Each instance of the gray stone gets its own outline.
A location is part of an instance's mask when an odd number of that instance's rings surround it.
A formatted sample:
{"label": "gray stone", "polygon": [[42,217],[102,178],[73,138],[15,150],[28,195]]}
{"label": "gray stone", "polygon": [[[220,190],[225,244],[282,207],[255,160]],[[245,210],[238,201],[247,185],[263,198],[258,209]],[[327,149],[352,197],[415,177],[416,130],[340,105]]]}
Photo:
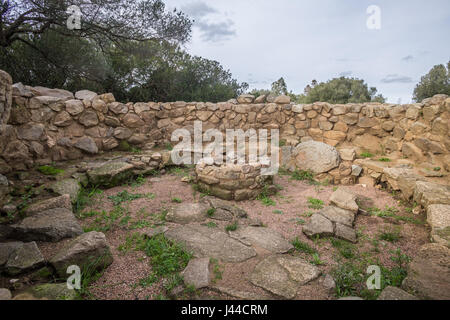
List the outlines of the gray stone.
{"label": "gray stone", "polygon": [[17,128],[17,135],[19,139],[21,139],[31,141],[37,141],[41,140],[42,136],[44,135],[44,131],[45,129],[43,124],[37,124],[29,123]]}
{"label": "gray stone", "polygon": [[75,116],[81,114],[84,110],[84,106],[81,100],[69,100],[65,102],[66,110],[70,115]]}
{"label": "gray stone", "polygon": [[87,100],[92,101],[96,96],[97,98],[97,93],[87,90],[82,90],[75,93],[75,98],[81,100]]}
{"label": "gray stone", "polygon": [[250,277],[250,282],[257,286],[261,287],[270,292],[284,298],[289,299],[295,298],[300,287],[317,278],[320,274],[319,269],[300,258],[286,255],[275,255],[267,258],[260,262],[255,268]]}
{"label": "gray stone", "polygon": [[403,282],[402,287],[413,291],[415,295],[423,299],[444,300],[450,300],[450,250],[448,247],[438,244],[432,243],[422,246],[408,266],[407,271],[408,276]]}
{"label": "gray stone", "polygon": [[387,300],[391,301],[398,300],[419,300],[418,298],[408,293],[401,289],[396,287],[388,286],[382,291],[377,300]]}
{"label": "gray stone", "polygon": [[98,147],[94,140],[90,137],[84,136],[86,137],[83,137],[76,142],[75,141],[74,147],[75,147],[87,153],[92,154],[97,154],[99,150],[98,151]]}
{"label": "gray stone", "polygon": [[338,223],[352,227],[355,219],[355,214],[351,211],[343,209],[333,206],[327,206],[319,212],[322,215],[328,219],[333,222]]}
{"label": "gray stone", "polygon": [[238,103],[241,104],[250,104],[254,102],[255,96],[246,94],[248,95],[242,95],[237,98]]}
{"label": "gray stone", "polygon": [[17,249],[23,245],[23,242],[9,242],[5,243],[0,243],[0,267],[1,267],[6,264],[8,260],[10,255]]}
{"label": "gray stone", "polygon": [[318,235],[318,236],[323,237],[332,236],[334,233],[333,223],[329,220],[323,216],[319,214],[314,214],[311,218],[310,222],[304,226],[302,230],[304,234],[308,236],[309,237],[314,237]]}
{"label": "gray stone", "polygon": [[[74,179],[65,179],[56,182],[49,187],[53,192],[61,196],[68,195],[69,195],[71,202],[74,203],[77,201],[79,193],[81,189],[81,187],[78,181]],[[58,199],[58,203],[59,202],[63,203],[63,199]],[[69,209],[71,208],[66,208]]]}
{"label": "gray stone", "polygon": [[186,204],[184,203],[176,207],[170,209],[166,216],[166,221],[181,224],[187,224],[193,222],[200,222],[206,220],[208,207],[204,204],[200,203],[188,203]]}
{"label": "gray stone", "polygon": [[28,289],[24,292],[14,297],[13,300],[74,300],[78,299],[77,292],[68,288],[66,283],[59,283],[55,284],[45,284],[34,286]]}
{"label": "gray stone", "polygon": [[328,274],[326,274],[322,281],[322,284],[324,288],[330,292],[334,292],[335,288],[336,288],[336,284],[332,276]]}
{"label": "gray stone", "polygon": [[450,205],[450,186],[441,185],[431,182],[421,181],[417,181],[416,186],[414,192],[414,201],[419,204],[426,208],[430,205],[435,204],[446,204]]}
{"label": "gray stone", "polygon": [[265,249],[273,253],[285,253],[293,249],[292,244],[287,241],[280,233],[273,230],[267,228],[255,227],[248,226],[243,229],[239,229],[232,233],[232,237],[245,242],[243,243],[250,243],[254,246],[260,247]]}
{"label": "gray stone", "polygon": [[69,194],[64,194],[64,195],[57,197],[52,198],[45,200],[40,201],[36,203],[31,204],[30,206],[25,209],[25,214],[28,216],[44,211],[52,209],[63,208],[72,211],[72,206],[71,199]]}
{"label": "gray stone", "polygon": [[4,288],[0,288],[0,301],[2,301],[11,300],[12,296],[10,291],[9,290]]}
{"label": "gray stone", "polygon": [[209,257],[221,260],[225,262],[243,262],[257,255],[253,248],[247,246],[236,240],[231,238],[224,232],[203,226],[189,225],[184,225],[172,229],[166,232],[165,235],[168,239],[180,242],[184,244],[188,250],[192,251],[196,257]]}
{"label": "gray stone", "polygon": [[73,99],[74,97],[73,93],[70,92],[66,90],[58,89],[52,89],[39,86],[35,87],[30,88],[34,94],[40,96],[47,96],[56,97],[62,99]]}
{"label": "gray stone", "polygon": [[450,205],[436,204],[432,204],[434,205],[429,205],[427,211],[427,221],[430,226],[434,229],[435,228],[443,228],[450,227]]}
{"label": "gray stone", "polygon": [[29,243],[25,243],[18,247],[14,252],[10,254],[7,262],[5,268],[6,272],[11,275],[16,275],[27,272],[40,267],[44,264],[44,258],[35,242],[31,242]]}
{"label": "gray stone", "polygon": [[335,229],[335,236],[341,239],[342,239],[355,243],[357,242],[357,238],[356,233],[354,229],[345,225],[344,225],[337,223]]}
{"label": "gray stone", "polygon": [[210,206],[215,209],[214,213],[209,217],[212,219],[222,221],[230,221],[237,218],[242,219],[248,216],[246,211],[233,204],[232,202],[227,201],[208,196],[203,198],[202,201]]}
{"label": "gray stone", "polygon": [[83,231],[72,212],[64,208],[60,208],[56,209],[47,210],[26,218],[17,224],[11,226],[12,230],[12,235],[17,239],[28,241],[47,241],[56,242],[65,238],[69,238],[80,235]]}
{"label": "gray stone", "polygon": [[92,270],[101,271],[110,265],[113,261],[109,246],[107,244],[105,235],[102,233],[93,231],[88,233],[83,234],[73,240],[58,252],[55,256],[50,259],[50,263],[54,268],[59,276],[63,278],[67,277],[67,267],[73,265],[77,265],[82,269],[88,267]]}
{"label": "gray stone", "polygon": [[143,232],[143,234],[146,238],[150,238],[149,239],[157,236],[163,234],[169,230],[168,227],[162,226],[158,226],[158,227],[150,229],[150,230]]}
{"label": "gray stone", "polygon": [[351,211],[352,212],[357,213],[359,208],[356,202],[357,197],[353,194],[345,191],[343,188],[340,188],[332,194],[330,198],[330,202],[340,208]]}
{"label": "gray stone", "polygon": [[190,260],[186,268],[182,273],[183,278],[186,285],[191,285],[198,289],[208,287],[209,283],[209,276],[210,278],[209,268],[210,258],[198,258]]}
{"label": "gray stone", "polygon": [[128,179],[133,176],[134,165],[124,162],[107,162],[99,167],[91,170],[87,172],[87,174],[90,184],[100,186],[109,187],[113,187],[120,184]]}
{"label": "gray stone", "polygon": [[351,175],[357,177],[359,177],[361,175],[363,168],[357,165],[352,165],[352,171]]}
{"label": "gray stone", "polygon": [[324,143],[319,142],[315,141],[308,141],[300,144],[295,148],[293,152],[293,156],[296,160],[296,165],[298,169],[303,170],[310,170],[315,173],[318,174],[327,172],[339,166],[340,162],[340,157],[338,151],[333,147]]}

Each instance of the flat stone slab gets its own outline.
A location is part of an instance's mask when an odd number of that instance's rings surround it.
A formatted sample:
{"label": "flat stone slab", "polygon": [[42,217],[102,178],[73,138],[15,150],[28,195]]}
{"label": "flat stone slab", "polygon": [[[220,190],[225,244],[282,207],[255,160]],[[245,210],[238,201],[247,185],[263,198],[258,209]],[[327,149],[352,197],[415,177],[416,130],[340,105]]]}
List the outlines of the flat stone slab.
{"label": "flat stone slab", "polygon": [[287,299],[294,299],[300,287],[317,278],[320,274],[319,269],[300,258],[286,255],[275,255],[267,258],[260,262],[255,268],[249,279],[251,283],[272,293]]}
{"label": "flat stone slab", "polygon": [[77,265],[82,269],[88,266],[93,270],[101,271],[110,265],[113,261],[109,246],[107,244],[105,235],[102,233],[93,231],[81,235],[71,241],[66,245],[54,256],[50,260],[51,265],[53,266],[57,273],[62,278],[67,277],[67,268],[72,265]]}
{"label": "flat stone slab", "polygon": [[328,219],[333,222],[342,224],[347,226],[352,227],[355,219],[355,215],[352,211],[339,208],[340,207],[331,206],[327,206],[319,212],[322,215]]}
{"label": "flat stone slab", "polygon": [[442,228],[450,227],[450,205],[436,204],[432,204],[434,205],[429,205],[427,211],[427,220],[428,224],[434,229],[435,228],[443,229]]}
{"label": "flat stone slab", "polygon": [[61,196],[52,198],[45,200],[40,201],[32,204],[27,208],[26,207],[25,214],[27,215],[31,215],[52,209],[63,208],[72,211],[72,206],[70,196],[67,194]]}
{"label": "flat stone slab", "polygon": [[14,252],[10,254],[7,262],[5,266],[6,272],[11,275],[16,275],[33,270],[43,265],[45,260],[35,242],[31,242],[29,243],[25,243],[18,247]]}
{"label": "flat stone slab", "polygon": [[232,233],[232,237],[244,241],[244,243],[250,243],[255,246],[263,248],[273,253],[286,253],[294,248],[280,233],[271,229],[265,228],[248,226],[243,229],[239,229]]}
{"label": "flat stone slab", "polygon": [[208,197],[203,198],[203,202],[207,204],[214,209],[215,209],[214,213],[209,217],[212,219],[222,221],[230,221],[236,218],[245,218],[248,216],[246,211],[242,209],[228,201],[223,200],[208,196]]}
{"label": "flat stone slab", "polygon": [[333,223],[329,220],[323,216],[319,214],[314,214],[311,218],[310,222],[304,226],[303,227],[302,229],[303,233],[309,237],[313,237],[317,235],[321,236],[319,237],[324,237],[331,236],[334,234],[334,230]]}
{"label": "flat stone slab", "polygon": [[402,287],[412,290],[419,298],[438,300],[450,300],[450,249],[447,247],[439,244],[431,243],[421,247],[416,255],[408,266],[408,276],[404,281]]}
{"label": "flat stone slab", "polygon": [[15,250],[23,245],[23,242],[10,242],[6,243],[0,243],[0,267],[1,267],[6,264],[9,258],[9,257]]}
{"label": "flat stone slab", "polygon": [[81,189],[81,187],[78,181],[74,179],[63,179],[65,180],[58,181],[51,185],[50,188],[52,191],[61,196],[65,195],[69,195],[72,203],[74,203],[77,201],[78,195]]}
{"label": "flat stone slab", "polygon": [[386,300],[390,301],[399,300],[419,300],[418,298],[397,287],[388,286],[382,291],[377,300]]}
{"label": "flat stone slab", "polygon": [[112,187],[118,185],[127,180],[133,175],[133,170],[134,166],[126,162],[119,161],[115,162],[109,162],[102,165],[87,172],[88,179],[90,184],[97,186]]}
{"label": "flat stone slab", "polygon": [[348,210],[356,214],[357,213],[359,208],[356,202],[357,196],[346,191],[341,188],[340,188],[334,192],[331,196],[330,198],[330,202],[336,206],[343,209]]}
{"label": "flat stone slab", "polygon": [[176,207],[170,209],[166,216],[166,221],[181,224],[187,224],[193,222],[201,222],[207,219],[207,211],[209,208],[206,204],[200,203],[184,203]]}
{"label": "flat stone slab", "polygon": [[210,258],[198,258],[190,260],[186,268],[182,274],[185,284],[194,286],[197,289],[208,287],[210,274],[209,269]]}
{"label": "flat stone slab", "polygon": [[208,257],[218,259],[227,262],[243,262],[257,255],[254,249],[243,244],[237,240],[231,238],[224,232],[203,226],[185,225],[171,229],[164,234],[168,239],[179,242],[184,244],[188,250],[192,251],[196,257]]}
{"label": "flat stone slab", "polygon": [[56,209],[51,209],[26,218],[17,224],[11,226],[12,228],[12,233],[14,238],[24,241],[45,241],[56,242],[66,238],[71,238],[79,235],[83,233],[83,231],[77,220],[72,212],[64,208],[58,208]]}
{"label": "flat stone slab", "polygon": [[450,205],[450,186],[440,185],[435,183],[422,181],[417,181],[414,191],[414,201],[419,204],[426,208],[430,205],[435,204],[445,204]]}

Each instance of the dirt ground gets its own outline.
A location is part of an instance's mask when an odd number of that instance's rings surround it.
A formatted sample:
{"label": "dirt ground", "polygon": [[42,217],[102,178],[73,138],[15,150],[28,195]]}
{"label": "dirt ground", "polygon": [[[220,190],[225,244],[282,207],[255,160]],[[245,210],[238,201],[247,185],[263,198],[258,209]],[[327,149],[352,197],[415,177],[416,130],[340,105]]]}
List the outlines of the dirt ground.
{"label": "dirt ground", "polygon": [[[110,212],[114,210],[113,202],[107,198],[125,190],[132,194],[147,195],[142,198],[122,203],[129,217],[128,226],[121,226],[118,222],[104,232],[113,255],[114,261],[97,281],[90,285],[91,299],[105,299],[138,300],[167,298],[163,287],[164,281],[160,281],[152,286],[141,285],[141,280],[146,278],[151,272],[149,258],[141,251],[129,250],[124,252],[119,249],[131,234],[146,232],[154,227],[156,216],[171,206],[199,200],[202,195],[194,191],[192,184],[180,181],[187,172],[173,172],[156,177],[144,178],[137,184],[112,188],[95,195],[89,205],[83,212],[100,211]],[[375,188],[358,185],[354,186],[319,186],[300,181],[291,180],[289,176],[276,176],[274,182],[281,190],[273,198],[275,205],[266,206],[260,200],[244,201],[235,204],[247,211],[250,219],[261,221],[264,226],[280,232],[289,242],[296,238],[316,249],[322,263],[318,267],[322,273],[322,277],[302,287],[296,299],[303,300],[325,300],[336,299],[334,293],[326,290],[322,284],[323,276],[331,272],[342,259],[329,239],[310,240],[302,232],[302,226],[307,223],[312,213],[318,211],[308,207],[308,197],[319,199],[327,206],[331,194],[338,188],[344,188],[354,193],[372,199],[371,206],[379,208],[394,207],[398,209],[397,215],[412,218],[420,222],[424,222],[424,217],[414,215],[388,192]],[[402,253],[412,257],[420,246],[428,242],[428,231],[424,223],[414,223],[359,214],[355,224],[359,240],[355,247],[358,253],[376,260],[386,267],[391,267],[394,263],[390,258],[394,249],[400,249]],[[228,263],[218,262],[222,279],[214,279],[215,286],[228,288],[262,297],[276,298],[264,290],[251,284],[248,279],[256,264],[270,253],[258,248],[258,256],[242,263]],[[205,299],[233,299],[212,289],[205,289],[197,292],[194,298]],[[55,244],[42,243],[38,245],[47,259],[66,243],[62,241],[56,248]],[[398,232],[399,238],[396,242],[380,240],[380,233],[386,231]],[[80,221],[85,230],[95,225],[95,217],[87,217]],[[228,223],[213,220],[222,231]],[[311,256],[302,252],[294,253],[311,261]],[[169,228],[174,227],[172,223],[164,223]],[[180,204],[174,203],[175,197]]]}

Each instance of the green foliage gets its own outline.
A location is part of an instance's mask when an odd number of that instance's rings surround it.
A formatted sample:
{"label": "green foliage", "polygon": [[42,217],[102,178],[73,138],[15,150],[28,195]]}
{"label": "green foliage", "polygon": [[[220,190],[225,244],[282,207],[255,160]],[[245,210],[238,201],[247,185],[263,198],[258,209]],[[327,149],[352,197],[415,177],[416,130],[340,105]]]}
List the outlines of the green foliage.
{"label": "green foliage", "polygon": [[297,169],[292,173],[291,178],[292,180],[303,181],[307,181],[312,183],[315,182],[314,177],[314,173],[310,171],[299,170]]}
{"label": "green foliage", "polygon": [[158,235],[145,241],[139,248],[141,250],[145,252],[150,258],[153,272],[158,276],[164,276],[176,273],[181,271],[185,268],[192,257],[191,253],[187,252],[183,246],[177,243],[171,241],[165,238],[164,235]]}
{"label": "green foliage", "polygon": [[371,153],[367,151],[363,152],[359,155],[363,158],[371,158],[375,156]]}
{"label": "green foliage", "polygon": [[397,228],[392,230],[381,232],[378,237],[380,241],[381,240],[382,240],[390,242],[397,242],[401,239],[400,230]]}
{"label": "green foliage", "polygon": [[310,197],[308,197],[308,208],[316,210],[318,210],[322,209],[324,205],[324,201]]}
{"label": "green foliage", "polygon": [[[30,37],[28,41],[33,47],[18,41],[7,48],[0,48],[0,68],[8,72],[17,81],[34,86],[38,85],[66,89],[72,92],[84,89],[100,92],[112,92],[118,101],[126,102],[153,101],[209,101],[213,102],[226,101],[243,93],[249,86],[245,83],[240,83],[231,76],[233,75],[218,62],[187,54],[178,43],[154,40],[139,42],[123,39],[119,46],[105,39],[101,45],[97,42],[81,38],[68,37],[52,31]],[[123,142],[119,149],[128,152],[134,150]],[[44,54],[37,53],[35,47]]]}
{"label": "green foliage", "polygon": [[342,77],[338,78],[335,78],[331,80],[317,84],[314,83],[305,90],[305,95],[299,97],[299,102],[303,103],[326,102],[336,104],[371,102],[385,102],[385,98],[381,94],[377,95],[377,89],[373,87],[369,88],[366,83],[362,80],[354,78],[349,78]]}
{"label": "green foliage", "polygon": [[304,242],[302,242],[297,236],[291,243],[297,251],[304,252],[311,255],[317,253],[317,250],[309,245],[308,243]]}
{"label": "green foliage", "polygon": [[282,215],[285,213],[283,211],[279,210],[274,210],[273,213],[275,214]]}
{"label": "green foliage", "polygon": [[206,226],[209,228],[216,228],[218,227],[216,223],[214,222],[209,222],[203,225]]}
{"label": "green foliage", "polygon": [[64,172],[64,170],[63,169],[59,169],[52,166],[39,166],[37,170],[42,173],[42,174],[47,175],[55,176]]}
{"label": "green foliage", "polygon": [[227,232],[230,231],[236,231],[238,227],[238,225],[237,221],[236,221],[232,223],[227,225],[225,228],[225,229]]}
{"label": "green foliage", "polygon": [[124,202],[132,201],[137,199],[146,198],[152,199],[154,198],[154,194],[132,194],[130,193],[126,190],[123,191],[118,193],[117,195],[113,196],[109,196],[108,199],[112,201],[115,206],[122,204]]}
{"label": "green foliage", "polygon": [[311,264],[316,265],[323,265],[324,263],[320,258],[319,254],[317,253],[313,253],[312,256],[312,260],[310,262]]}
{"label": "green foliage", "polygon": [[415,87],[413,97],[416,102],[420,102],[425,99],[432,97],[437,94],[443,94],[450,95],[450,60],[447,64],[447,68],[442,64],[434,66],[429,72],[429,73],[422,77],[418,85]]}
{"label": "green foliage", "polygon": [[391,162],[391,159],[387,158],[381,158],[379,159],[378,160],[378,161],[383,162]]}
{"label": "green foliage", "polygon": [[377,216],[383,218],[390,218],[398,221],[402,221],[414,224],[423,224],[423,222],[414,218],[405,216],[401,216],[397,214],[399,210],[393,207],[386,206],[384,210],[377,208],[369,208],[368,213],[373,216]]}
{"label": "green foliage", "polygon": [[102,193],[102,191],[96,187],[94,187],[89,189],[83,188],[81,188],[80,192],[79,192],[76,200],[74,206],[74,212],[78,214],[80,214],[86,206],[90,204],[93,198],[97,195]]}
{"label": "green foliage", "polygon": [[221,280],[223,276],[223,272],[219,264],[218,260],[214,258],[210,258],[210,262],[213,266],[214,279],[211,281],[214,283],[218,282],[217,281],[217,280]]}
{"label": "green foliage", "polygon": [[170,200],[174,203],[181,203],[184,201],[182,199],[175,197]]}
{"label": "green foliage", "polygon": [[207,210],[207,214],[209,217],[213,217],[216,211],[216,209],[214,208],[210,208]]}

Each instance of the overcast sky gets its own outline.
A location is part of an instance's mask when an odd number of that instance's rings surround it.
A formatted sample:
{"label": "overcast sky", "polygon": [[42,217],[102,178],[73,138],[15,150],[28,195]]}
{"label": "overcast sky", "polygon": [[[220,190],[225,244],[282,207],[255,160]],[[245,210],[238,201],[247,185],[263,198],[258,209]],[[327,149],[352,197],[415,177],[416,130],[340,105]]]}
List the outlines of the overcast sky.
{"label": "overcast sky", "polygon": [[[450,57],[450,0],[442,0],[268,0],[166,0],[167,7],[180,9],[196,20],[191,42],[185,47],[190,53],[218,61],[240,81],[248,82],[251,88],[270,88],[271,83],[281,77],[285,78],[289,90],[299,94],[311,80],[325,81],[341,75],[364,79],[370,86],[374,86],[391,102],[410,103],[415,85],[435,64],[446,64]],[[367,8],[371,5],[377,5],[381,10],[381,30],[372,30],[367,27]]]}

